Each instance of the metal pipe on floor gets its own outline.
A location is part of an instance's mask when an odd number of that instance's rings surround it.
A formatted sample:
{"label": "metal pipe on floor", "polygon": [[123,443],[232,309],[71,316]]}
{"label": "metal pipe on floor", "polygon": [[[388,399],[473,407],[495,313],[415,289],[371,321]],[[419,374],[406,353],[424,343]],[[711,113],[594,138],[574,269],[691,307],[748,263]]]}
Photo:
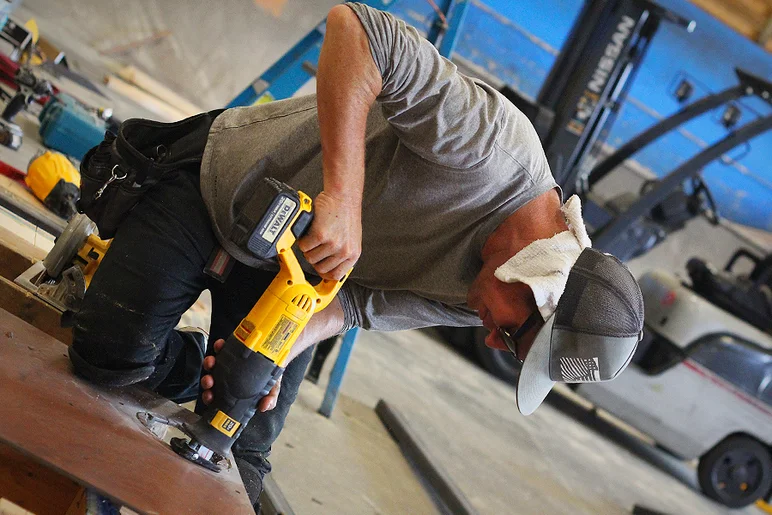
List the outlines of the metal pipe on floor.
{"label": "metal pipe on floor", "polygon": [[263,482],[263,490],[260,496],[260,502],[261,506],[260,513],[263,515],[295,515],[289,503],[278,485],[269,474],[264,477]]}
{"label": "metal pipe on floor", "polygon": [[421,441],[416,433],[410,426],[406,418],[382,399],[376,405],[375,411],[410,463],[416,470],[423,484],[428,485],[435,501],[439,502],[445,513],[464,515],[474,515],[478,513],[459,488],[431,456],[426,445]]}

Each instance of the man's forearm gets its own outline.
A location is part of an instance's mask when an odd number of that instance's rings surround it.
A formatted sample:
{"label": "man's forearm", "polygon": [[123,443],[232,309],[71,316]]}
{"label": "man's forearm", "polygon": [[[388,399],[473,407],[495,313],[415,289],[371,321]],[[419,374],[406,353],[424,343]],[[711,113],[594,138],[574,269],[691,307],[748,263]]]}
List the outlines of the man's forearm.
{"label": "man's forearm", "polygon": [[325,309],[318,313],[314,314],[290,351],[290,361],[309,347],[321,341],[336,335],[340,332],[344,324],[344,316],[340,301],[337,296]]}
{"label": "man's forearm", "polygon": [[367,36],[355,13],[343,4],[333,8],[328,15],[326,33],[320,56],[317,77],[317,99],[323,158],[324,180],[324,191],[328,194],[360,206],[364,181],[364,141],[367,116],[370,108],[381,90],[382,79],[371,55]]}

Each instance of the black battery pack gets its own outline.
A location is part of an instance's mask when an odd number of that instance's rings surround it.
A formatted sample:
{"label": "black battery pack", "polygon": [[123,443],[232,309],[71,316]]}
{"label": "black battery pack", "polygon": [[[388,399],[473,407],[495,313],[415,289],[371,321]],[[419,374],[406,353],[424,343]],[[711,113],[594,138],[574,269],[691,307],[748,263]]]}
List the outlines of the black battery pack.
{"label": "black battery pack", "polygon": [[[261,186],[251,201],[255,205],[265,205],[266,209],[246,242],[246,246],[251,253],[260,259],[268,260],[276,257],[278,253],[277,244],[281,236],[289,227],[300,208],[301,200],[296,190],[284,183],[273,178],[267,178],[262,181]],[[313,218],[312,213],[302,212],[291,228],[297,239],[305,233]]]}

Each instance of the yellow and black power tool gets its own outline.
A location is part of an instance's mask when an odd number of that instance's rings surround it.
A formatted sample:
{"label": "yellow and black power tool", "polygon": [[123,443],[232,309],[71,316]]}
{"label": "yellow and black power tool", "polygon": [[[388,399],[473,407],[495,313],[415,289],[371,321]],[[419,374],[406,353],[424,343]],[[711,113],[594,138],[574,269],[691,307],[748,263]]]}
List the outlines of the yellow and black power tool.
{"label": "yellow and black power tool", "polygon": [[43,260],[36,263],[16,278],[15,282],[64,313],[77,312],[93,276],[110,246],[112,240],[101,240],[98,236],[96,224],[83,214],[78,214],[71,218],[61,235],[57,238],[54,246]]}
{"label": "yellow and black power tool", "polygon": [[293,345],[313,315],[323,309],[332,301],[348,275],[339,281],[323,280],[314,286],[308,281],[292,248],[295,241],[305,233],[312,220],[312,200],[306,195],[274,179],[264,179],[264,187],[254,194],[260,196],[255,205],[268,206],[245,244],[252,254],[263,260],[278,258],[280,270],[272,282],[251,310],[227,340],[218,354],[212,374],[214,379],[213,400],[197,423],[183,425],[182,429],[191,439],[173,438],[170,443],[173,449],[182,456],[211,470],[219,471],[218,464],[254,414],[259,400],[267,395],[283,372]]}

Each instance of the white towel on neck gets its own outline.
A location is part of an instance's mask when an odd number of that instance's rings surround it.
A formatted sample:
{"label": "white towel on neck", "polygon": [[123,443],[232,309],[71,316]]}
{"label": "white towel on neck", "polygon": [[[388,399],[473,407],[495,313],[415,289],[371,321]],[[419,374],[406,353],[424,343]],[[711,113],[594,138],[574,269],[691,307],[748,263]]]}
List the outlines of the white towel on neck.
{"label": "white towel on neck", "polygon": [[527,284],[531,289],[540,312],[544,320],[553,314],[563,293],[570,270],[584,249],[591,246],[591,241],[587,233],[581,214],[581,202],[578,196],[574,195],[565,203],[561,209],[569,229],[547,239],[535,240],[495,270],[495,277],[504,282],[509,283],[521,282]]}

